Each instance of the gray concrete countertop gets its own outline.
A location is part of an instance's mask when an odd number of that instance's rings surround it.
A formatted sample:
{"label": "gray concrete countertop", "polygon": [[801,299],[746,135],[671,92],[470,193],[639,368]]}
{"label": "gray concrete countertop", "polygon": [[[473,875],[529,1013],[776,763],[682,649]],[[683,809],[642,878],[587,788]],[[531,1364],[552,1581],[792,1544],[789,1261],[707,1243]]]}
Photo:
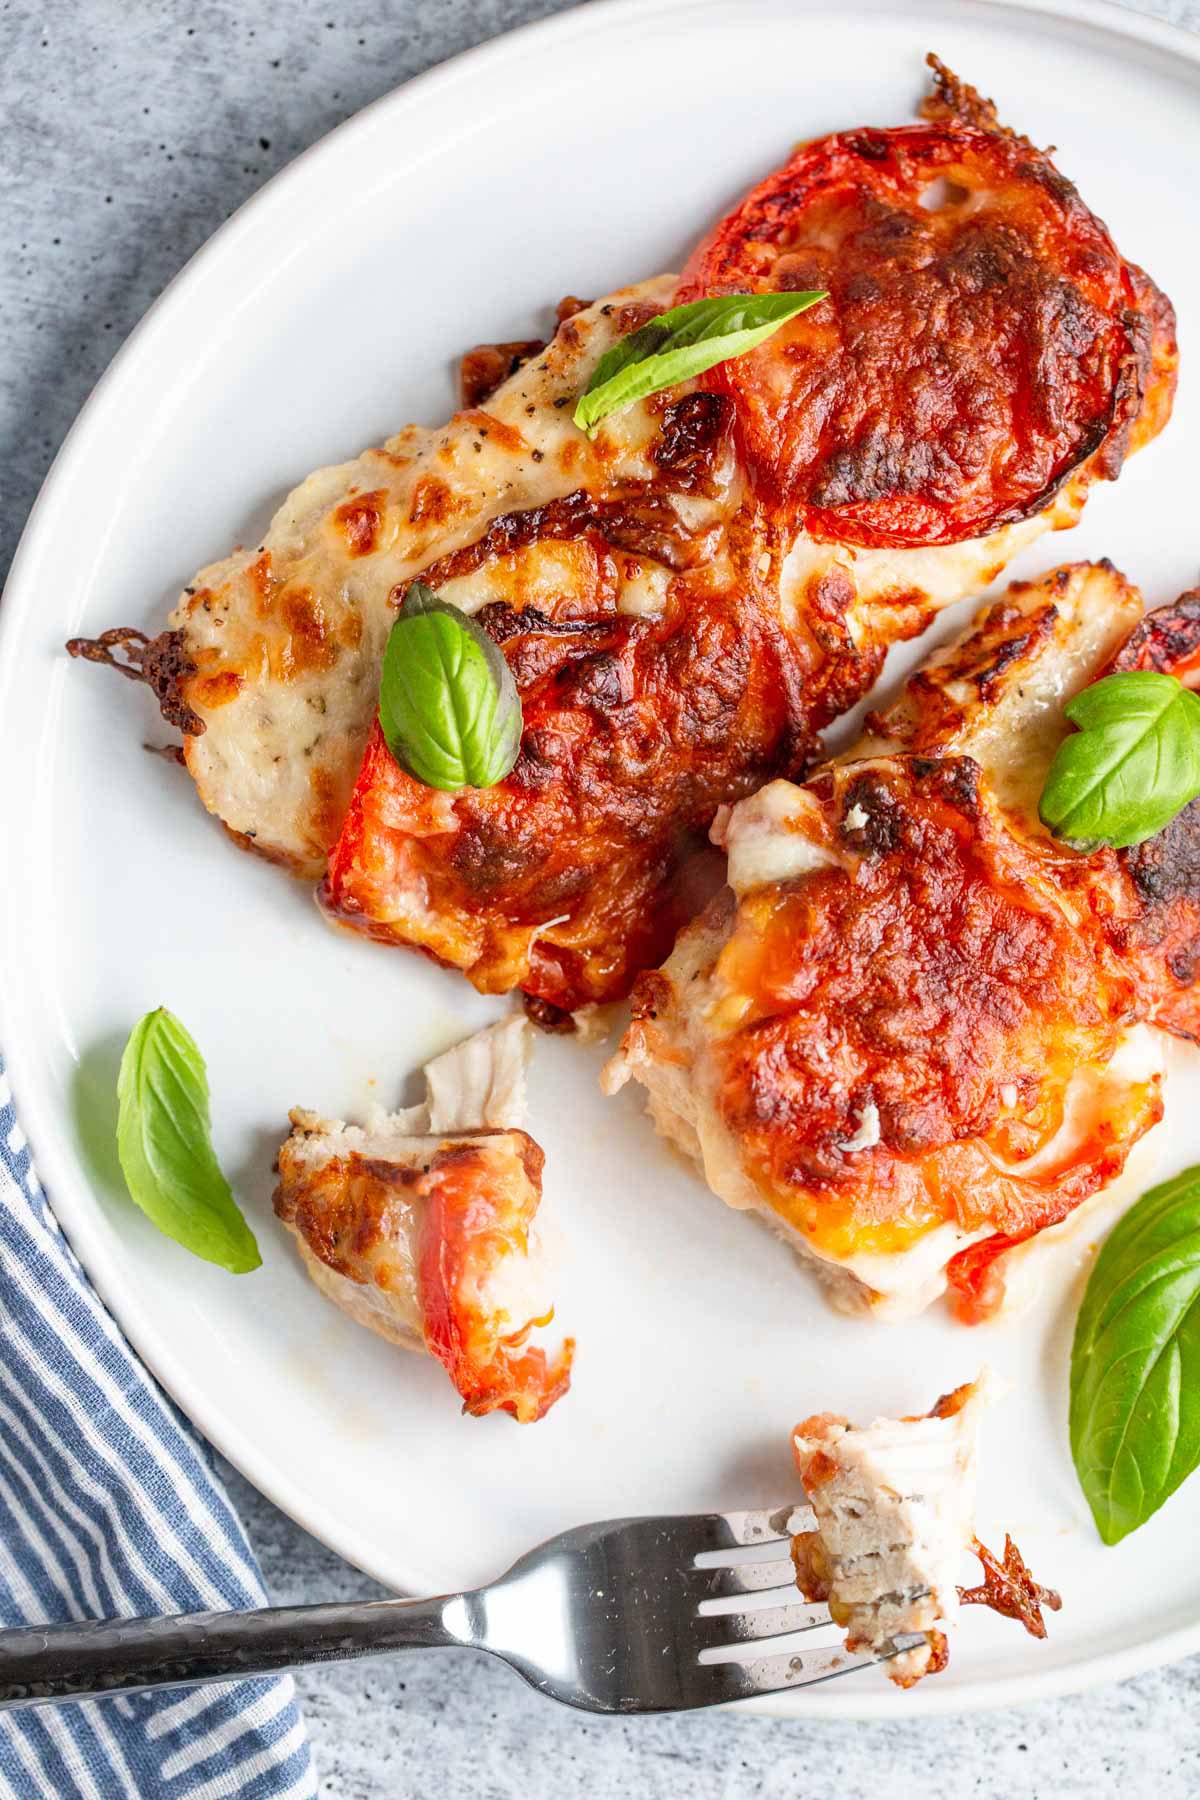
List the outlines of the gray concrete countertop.
{"label": "gray concrete countertop", "polygon": [[[0,0],[0,66],[5,126],[0,145],[4,257],[0,258],[0,578],[54,451],[110,357],[169,279],[240,202],[330,128],[425,67],[521,22],[565,9],[554,0],[242,0]],[[585,1720],[542,1703],[499,1667],[446,1653],[306,1675],[300,1684],[326,1793],[341,1800],[607,1800],[623,1793],[635,1800],[850,1800],[870,1794],[1004,1797],[1122,1794],[1177,1800],[1200,1793],[1200,1659],[1077,1698],[978,1717],[898,1725],[806,1724],[720,1716],[613,1722]],[[293,1524],[231,1470],[227,1476],[277,1602],[374,1596],[380,1590]],[[1145,9],[1200,29],[1200,0],[1143,0]]]}

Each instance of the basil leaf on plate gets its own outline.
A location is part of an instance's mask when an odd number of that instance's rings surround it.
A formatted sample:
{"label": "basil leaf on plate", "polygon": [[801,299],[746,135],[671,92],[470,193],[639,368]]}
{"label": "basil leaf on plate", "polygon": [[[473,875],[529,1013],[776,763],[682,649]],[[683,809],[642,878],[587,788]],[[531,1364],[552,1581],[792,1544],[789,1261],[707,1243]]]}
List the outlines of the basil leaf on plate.
{"label": "basil leaf on plate", "polygon": [[123,1054],[118,1077],[117,1152],[131,1197],[161,1231],[198,1256],[237,1274],[259,1268],[262,1260],[255,1239],[239,1209],[212,1148],[206,1064],[189,1032],[172,1013],[162,1006],[144,1016],[131,1033]]}
{"label": "basil leaf on plate", "polygon": [[577,403],[573,421],[591,437],[603,419],[656,392],[703,373],[719,363],[741,355],[761,344],[787,321],[828,296],[823,290],[791,293],[739,294],[706,298],[672,308],[617,342],[601,357]]}
{"label": "basil leaf on plate", "polygon": [[505,657],[484,631],[459,609],[443,601],[420,581],[413,583],[392,627],[384,653],[379,703],[380,724],[390,751],[400,765],[426,785],[446,791],[491,787],[514,767],[520,747],[522,720],[520,696]]}
{"label": "basil leaf on plate", "polygon": [[1171,675],[1150,671],[1131,671],[1112,674],[1083,689],[1066,705],[1066,717],[1079,728],[1059,746],[1042,792],[1039,816],[1056,836],[1085,851],[1105,843],[1117,848],[1133,846],[1161,831],[1200,791],[1200,698]]}
{"label": "basil leaf on plate", "polygon": [[1070,1376],[1070,1442],[1077,1474],[1103,1541],[1111,1546],[1148,1520],[1200,1462],[1200,1167],[1194,1167],[1148,1192],[1119,1222],[1105,1244],[1090,1277],[1076,1325]]}

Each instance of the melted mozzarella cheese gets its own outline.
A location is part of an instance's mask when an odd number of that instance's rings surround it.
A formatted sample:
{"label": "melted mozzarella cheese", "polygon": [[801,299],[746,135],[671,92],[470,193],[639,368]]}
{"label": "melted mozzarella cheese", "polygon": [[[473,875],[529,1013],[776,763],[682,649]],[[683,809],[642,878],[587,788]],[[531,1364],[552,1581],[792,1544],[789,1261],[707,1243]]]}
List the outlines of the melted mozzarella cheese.
{"label": "melted mozzarella cheese", "polygon": [[853,1310],[867,1310],[884,1321],[901,1321],[922,1311],[945,1292],[947,1264],[964,1248],[993,1234],[990,1225],[970,1231],[949,1221],[929,1228],[905,1249],[886,1253],[860,1252],[839,1258],[814,1245],[806,1244],[809,1253],[852,1276],[859,1287],[854,1294]]}
{"label": "melted mozzarella cheese", "polygon": [[[605,421],[591,443],[572,422],[573,403],[599,358],[623,332],[622,308],[670,305],[678,278],[666,274],[597,302],[569,320],[545,351],[518,370],[480,409],[467,410],[438,430],[409,426],[382,447],[310,476],[285,500],[260,544],[200,571],[169,618],[198,672],[184,682],[184,694],[205,728],[185,741],[188,764],[206,805],[234,830],[304,873],[319,873],[346,807],[376,703],[379,665],[392,619],[391,593],[437,560],[475,542],[499,515],[542,507],[577,491],[654,483],[659,471],[649,455],[659,432],[658,414],[644,401]],[[641,555],[618,569],[618,606],[628,567],[628,611],[645,612],[664,602],[669,574]],[[447,598],[470,613],[494,599],[488,564],[473,575],[446,583]],[[690,529],[717,503],[686,494],[677,501]]]}
{"label": "melted mozzarella cheese", "polygon": [[928,614],[973,593],[981,593],[1019,551],[1048,531],[1074,525],[1082,506],[1082,495],[1066,488],[1042,514],[1003,528],[983,538],[925,548],[862,548],[797,538],[784,563],[781,587],[785,620],[800,626],[806,617],[809,590],[835,570],[851,585],[856,599],[847,619],[852,642],[860,649],[912,635],[922,627]]}
{"label": "melted mozzarella cheese", "polygon": [[[851,1311],[865,1308],[883,1320],[900,1321],[922,1311],[945,1291],[947,1265],[961,1250],[994,1234],[990,1224],[970,1230],[950,1222],[931,1227],[903,1250],[885,1253],[861,1252],[839,1257],[811,1242],[768,1212],[768,1221],[801,1250],[853,1278],[854,1289],[834,1288],[833,1297],[845,1301]],[[993,1156],[992,1161],[1002,1173],[1033,1179],[1070,1163],[1130,1088],[1150,1080],[1163,1069],[1162,1035],[1143,1023],[1125,1031],[1108,1067],[1076,1070],[1067,1089],[1061,1126],[1032,1158],[1008,1164]],[[1024,1297],[1013,1295],[1012,1310],[1020,1310]],[[1007,1312],[1010,1304],[1007,1288],[1000,1311]]]}
{"label": "melted mozzarella cheese", "polygon": [[773,883],[791,880],[846,861],[824,841],[827,836],[820,807],[809,791],[783,779],[774,780],[735,806],[721,808],[710,833],[713,842],[727,851],[727,882],[739,896],[753,889]]}
{"label": "melted mozzarella cheese", "polygon": [[1077,1070],[1070,1079],[1063,1098],[1063,1116],[1058,1129],[1035,1155],[1023,1161],[1007,1161],[991,1153],[989,1159],[999,1172],[1018,1178],[1036,1179],[1073,1161],[1089,1138],[1093,1138],[1129,1088],[1150,1081],[1164,1069],[1163,1036],[1142,1022],[1123,1032],[1113,1056],[1104,1068],[1088,1067]]}

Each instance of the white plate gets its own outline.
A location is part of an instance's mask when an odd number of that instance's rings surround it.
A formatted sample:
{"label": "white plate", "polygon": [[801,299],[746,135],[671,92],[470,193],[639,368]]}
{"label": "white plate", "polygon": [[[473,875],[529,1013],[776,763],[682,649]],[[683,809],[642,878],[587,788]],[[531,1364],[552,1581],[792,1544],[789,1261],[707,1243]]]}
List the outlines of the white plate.
{"label": "white plate", "polygon": [[[841,126],[906,121],[925,87],[920,57],[929,46],[999,99],[1004,117],[1049,143],[1130,256],[1145,262],[1178,304],[1185,355],[1200,338],[1200,258],[1191,182],[1200,158],[1200,45],[1167,28],[1099,5],[893,4],[629,0],[571,12],[455,61],[381,102],[301,159],[222,230],[155,307],[98,388],[48,478],[8,586],[0,667],[0,836],[7,858],[0,953],[4,1043],[20,1109],[64,1227],[134,1343],[207,1436],[297,1520],[389,1585],[425,1591],[482,1580],[559,1526],[614,1514],[774,1503],[793,1492],[787,1428],[809,1410],[915,1410],[988,1360],[1020,1385],[992,1422],[985,1449],[980,1529],[989,1540],[1011,1527],[1035,1569],[1065,1594],[1044,1646],[987,1614],[966,1618],[946,1674],[903,1696],[872,1672],[770,1704],[807,1715],[912,1715],[1057,1693],[1200,1648],[1200,1478],[1118,1551],[1100,1549],[1065,1449],[1065,1363],[1085,1236],[1057,1256],[1043,1299],[1020,1320],[968,1332],[936,1314],[902,1329],[839,1319],[774,1240],[709,1197],[653,1138],[632,1094],[602,1104],[594,1084],[601,1053],[550,1040],[537,1046],[532,1126],[549,1153],[545,1214],[566,1240],[558,1316],[581,1343],[572,1396],[536,1429],[462,1419],[437,1365],[399,1354],[346,1321],[308,1283],[270,1213],[271,1161],[293,1103],[349,1112],[403,1087],[410,1069],[498,1011],[457,978],[325,928],[303,888],[230,849],[179,771],[140,747],[163,739],[144,694],[61,655],[66,636],[129,622],[153,628],[193,568],[256,530],[295,480],[414,419],[448,414],[454,353],[481,337],[528,337],[561,292],[594,293],[672,265],[725,204],[803,137]],[[200,1264],[154,1233],[123,1195],[111,1148],[114,1070],[131,1022],[161,1000],[186,1020],[209,1060],[219,1150],[259,1234],[266,1266],[242,1281]],[[1108,552],[1159,603],[1194,579],[1200,388],[1187,361],[1174,424],[1113,488],[1096,491],[1082,526],[1021,566]],[[1156,1148],[1162,1170],[1200,1156],[1200,1075],[1184,1072]]]}

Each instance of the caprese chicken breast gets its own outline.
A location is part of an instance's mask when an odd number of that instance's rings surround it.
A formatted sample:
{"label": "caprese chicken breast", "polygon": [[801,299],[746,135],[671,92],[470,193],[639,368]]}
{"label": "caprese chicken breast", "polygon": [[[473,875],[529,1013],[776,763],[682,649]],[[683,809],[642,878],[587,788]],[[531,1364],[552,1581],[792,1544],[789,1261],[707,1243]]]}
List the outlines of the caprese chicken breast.
{"label": "caprese chicken breast", "polygon": [[[986,1374],[942,1397],[927,1416],[875,1420],[867,1427],[852,1427],[846,1419],[824,1412],[797,1425],[792,1438],[795,1461],[815,1517],[815,1528],[793,1537],[792,1554],[798,1588],[812,1601],[827,1602],[834,1621],[845,1629],[847,1650],[883,1652],[889,1679],[904,1688],[947,1666],[947,1630],[956,1623],[962,1603],[981,1603],[1022,1622],[1033,1637],[1046,1637],[1042,1608],[1060,1609],[1060,1596],[1034,1582],[1010,1537],[1001,1563],[979,1542],[974,1527],[979,1424],[996,1386]],[[979,1557],[985,1580],[975,1589],[962,1589],[958,1580],[967,1550]],[[889,1653],[893,1642],[917,1634],[925,1641],[896,1655]]]}
{"label": "caprese chicken breast", "polygon": [[568,1389],[574,1342],[567,1340],[553,1355],[529,1339],[554,1315],[543,1288],[532,1224],[541,1199],[543,1152],[518,1124],[524,1115],[524,1084],[530,1026],[518,1017],[488,1028],[426,1065],[427,1099],[421,1106],[389,1115],[379,1108],[361,1128],[295,1109],[291,1133],[279,1152],[275,1211],[295,1237],[306,1268],[319,1288],[357,1321],[395,1344],[427,1352],[442,1362],[470,1415],[505,1410],[523,1423],[540,1419]]}
{"label": "caprese chicken breast", "polygon": [[635,985],[632,1023],[605,1077],[610,1092],[632,1077],[644,1085],[655,1124],[697,1161],[711,1189],[733,1207],[757,1210],[815,1264],[840,1304],[896,1317],[920,1310],[949,1286],[960,1317],[974,1322],[1001,1303],[1005,1253],[1061,1220],[1119,1173],[1133,1145],[1162,1115],[1160,1031],[1200,1036],[1200,802],[1193,801],[1160,833],[1134,848],[1081,851],[1050,835],[1038,807],[1053,755],[1069,730],[1063,708],[1075,693],[1110,669],[1148,668],[1194,680],[1200,656],[1200,608],[1193,597],[1144,617],[1137,593],[1109,564],[1078,564],[1012,587],[958,642],[934,654],[887,712],[870,719],[867,738],[799,786],[778,780],[718,816],[713,835],[728,851],[728,885],[681,936],[667,964]]}
{"label": "caprese chicken breast", "polygon": [[[659,961],[705,891],[697,854],[717,807],[802,770],[820,729],[871,687],[889,643],[918,633],[940,606],[984,586],[1031,537],[1075,521],[1091,482],[1115,478],[1125,455],[1159,430],[1170,412],[1176,362],[1173,311],[1041,150],[998,124],[993,108],[940,67],[921,125],[840,132],[806,145],[716,227],[679,277],[667,274],[568,313],[544,350],[511,344],[472,354],[470,404],[441,429],[407,428],[381,448],[311,477],[286,501],[260,544],[200,571],[157,640],[125,630],[73,645],[78,654],[125,663],[155,688],[204,801],[242,844],[322,884],[321,905],[339,923],[462,969],[485,992],[522,988],[544,1016],[625,995],[638,971]],[[376,721],[381,656],[391,627],[416,578],[482,626],[507,660],[520,691],[524,727],[515,767],[493,786],[448,792],[425,786],[395,760]],[[746,355],[612,412],[590,436],[573,423],[574,406],[607,351],[671,307],[703,296],[812,288],[828,296]]]}

